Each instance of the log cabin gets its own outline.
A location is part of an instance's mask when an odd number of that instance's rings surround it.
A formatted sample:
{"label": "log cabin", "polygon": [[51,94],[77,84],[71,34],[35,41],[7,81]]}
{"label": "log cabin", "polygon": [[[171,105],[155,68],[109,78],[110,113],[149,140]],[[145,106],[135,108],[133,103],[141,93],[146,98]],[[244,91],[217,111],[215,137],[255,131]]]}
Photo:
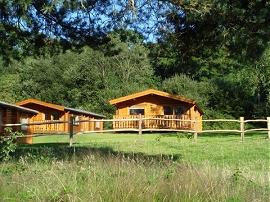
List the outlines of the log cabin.
{"label": "log cabin", "polygon": [[[138,128],[138,120],[133,121],[132,119],[138,118],[139,113],[143,119],[142,127],[146,129],[167,129],[190,130],[195,130],[194,120],[197,119],[197,130],[200,131],[202,130],[202,122],[203,112],[194,100],[184,97],[167,93],[167,92],[160,91],[151,89],[144,91],[118,98],[109,101],[110,104],[116,106],[116,113],[113,117],[114,120],[120,120],[113,122],[113,129],[125,129]],[[127,121],[124,121],[123,119],[130,119]]]}
{"label": "log cabin", "polygon": [[[74,118],[73,128],[73,132],[76,133],[90,131],[96,131],[103,130],[103,123],[102,119],[106,118],[105,116],[91,112],[83,110],[62,106],[34,99],[27,99],[16,103],[17,106],[22,106],[34,110],[38,111],[37,115],[30,118],[29,123],[35,124],[30,126],[33,133],[37,134],[42,134],[49,133],[54,134],[65,133],[69,133],[69,125],[70,117]],[[49,124],[38,124],[46,122]]]}
{"label": "log cabin", "polygon": [[[29,126],[25,125],[20,125],[22,124],[26,124],[30,122],[28,121],[38,114],[38,111],[20,106],[15,105],[4,102],[0,102],[0,135],[8,135],[6,131],[5,130],[6,127],[11,127],[13,132],[14,131],[21,132],[26,135],[31,135],[34,133],[33,132]],[[16,139],[17,143],[24,143],[31,144],[33,140],[32,141],[32,137],[20,137]]]}

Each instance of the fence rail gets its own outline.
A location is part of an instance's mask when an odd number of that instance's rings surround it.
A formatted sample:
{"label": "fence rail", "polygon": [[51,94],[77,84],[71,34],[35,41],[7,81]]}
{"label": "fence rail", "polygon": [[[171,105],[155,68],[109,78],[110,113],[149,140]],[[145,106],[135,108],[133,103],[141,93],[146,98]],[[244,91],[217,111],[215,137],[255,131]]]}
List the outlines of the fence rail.
{"label": "fence rail", "polygon": [[[166,131],[171,132],[179,132],[194,133],[194,142],[197,143],[198,135],[200,133],[214,133],[218,132],[237,133],[241,133],[241,141],[244,141],[245,133],[249,132],[260,131],[268,131],[268,140],[270,140],[270,117],[265,118],[267,119],[245,120],[241,116],[239,120],[227,119],[223,119],[201,120],[189,120],[158,118],[147,118],[140,116],[138,118],[122,119],[115,119],[93,120],[81,120],[75,121],[72,116],[69,121],[51,121],[34,123],[12,124],[0,124],[0,129],[1,127],[24,126],[28,126],[32,125],[36,126],[45,125],[50,125],[69,123],[70,146],[72,146],[73,134],[73,127],[75,123],[82,122],[112,122],[112,123],[116,122],[135,121],[137,122],[136,127],[138,128],[133,128],[111,129],[95,131],[86,131],[75,134],[88,133],[93,133],[114,132],[124,132],[128,131],[133,132],[138,132],[139,136],[139,140],[142,140],[142,133],[149,131],[162,132]],[[194,130],[188,129],[180,129],[146,128],[142,127],[145,120],[149,121],[153,120],[172,121],[180,122],[182,121],[187,122],[194,123]],[[197,128],[199,122],[235,122],[239,123],[239,128],[237,129],[209,130],[198,131]],[[245,124],[252,122],[262,122],[266,123],[266,128],[261,128],[245,129]],[[29,137],[42,136],[39,134],[32,135],[24,135],[24,137]],[[64,134],[67,135],[68,133]]]}

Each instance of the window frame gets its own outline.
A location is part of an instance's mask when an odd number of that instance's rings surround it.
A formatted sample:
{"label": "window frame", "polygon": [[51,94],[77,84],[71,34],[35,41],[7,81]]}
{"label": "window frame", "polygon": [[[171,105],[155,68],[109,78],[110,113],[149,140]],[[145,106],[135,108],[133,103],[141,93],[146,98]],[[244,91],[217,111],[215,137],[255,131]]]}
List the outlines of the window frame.
{"label": "window frame", "polygon": [[[186,113],[185,107],[180,105],[163,105],[163,115],[183,115]],[[172,108],[170,109],[172,112],[172,114],[165,113],[165,108]],[[176,114],[177,108],[181,108],[181,112],[183,113],[178,113]]]}
{"label": "window frame", "polygon": [[[145,107],[130,107],[129,110],[129,115],[137,115],[142,114],[140,115],[145,115]],[[143,111],[141,114],[140,112],[136,113],[131,113],[131,110],[143,110]]]}
{"label": "window frame", "polygon": [[26,132],[28,128],[28,126],[27,125],[23,125],[23,124],[27,124],[28,122],[28,117],[24,116],[22,116],[21,119],[21,125],[22,123],[21,127],[21,131]]}
{"label": "window frame", "polygon": [[58,112],[53,112],[51,115],[52,120],[60,120],[60,113]]}
{"label": "window frame", "polygon": [[76,122],[76,121],[80,121],[80,116],[78,115],[74,115],[73,118],[73,125],[75,126],[79,126],[80,122]]}

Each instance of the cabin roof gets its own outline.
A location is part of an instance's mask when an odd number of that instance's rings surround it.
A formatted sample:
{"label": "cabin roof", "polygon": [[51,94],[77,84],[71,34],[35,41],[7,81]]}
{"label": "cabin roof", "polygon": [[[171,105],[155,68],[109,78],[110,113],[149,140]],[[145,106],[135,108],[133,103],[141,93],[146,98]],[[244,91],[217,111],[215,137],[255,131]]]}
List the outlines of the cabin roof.
{"label": "cabin roof", "polygon": [[105,118],[106,116],[98,114],[91,112],[90,112],[83,110],[73,108],[65,107],[65,110],[72,111],[78,113],[79,113],[95,116],[96,117]]}
{"label": "cabin roof", "polygon": [[83,110],[73,108],[57,105],[34,99],[28,99],[20,102],[17,102],[16,105],[20,105],[32,104],[30,103],[35,104],[43,106],[54,109],[61,111],[68,111],[82,114],[86,115],[90,115],[95,117],[104,118],[105,118],[105,116],[91,112]]}
{"label": "cabin roof", "polygon": [[175,95],[165,92],[153,89],[149,89],[147,90],[132,94],[126,96],[111,100],[108,102],[112,105],[117,105],[117,104],[128,100],[135,99],[139,97],[141,97],[147,95],[156,95],[172,99],[179,101],[180,101],[195,105],[197,107],[198,111],[203,114],[203,112],[196,103],[195,100],[181,96]]}
{"label": "cabin roof", "polygon": [[6,108],[14,109],[20,111],[29,113],[34,114],[38,114],[38,111],[31,109],[20,106],[19,106],[12,104],[0,101],[0,107],[2,106]]}
{"label": "cabin roof", "polygon": [[34,99],[28,99],[21,101],[14,104],[21,106],[29,104],[35,104],[43,106],[54,109],[61,111],[64,111],[64,107],[62,106],[49,103]]}

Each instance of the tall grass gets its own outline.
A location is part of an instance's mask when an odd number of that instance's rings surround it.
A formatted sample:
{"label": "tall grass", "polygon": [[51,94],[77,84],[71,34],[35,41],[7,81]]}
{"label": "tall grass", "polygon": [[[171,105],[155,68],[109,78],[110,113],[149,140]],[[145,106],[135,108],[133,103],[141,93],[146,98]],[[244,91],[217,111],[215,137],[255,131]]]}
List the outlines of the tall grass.
{"label": "tall grass", "polygon": [[75,147],[69,149],[66,143],[41,144],[42,142],[29,146],[21,146],[14,156],[13,161],[0,163],[0,201],[116,201],[202,201],[223,201],[230,202],[269,201],[269,143],[261,136],[254,138],[250,137],[246,142],[242,143],[231,137],[206,137],[197,144],[186,138],[180,139],[166,136],[156,139],[157,136],[144,136],[142,143],[137,142],[137,137],[122,135],[122,140],[112,136],[107,137],[95,136],[86,136],[77,136]]}
{"label": "tall grass", "polygon": [[0,197],[1,201],[269,201],[268,197],[269,187],[267,179],[258,172],[253,172],[247,166],[243,171],[233,170],[229,167],[213,166],[206,162],[200,166],[194,166],[190,163],[178,163],[166,158],[162,160],[152,159],[145,160],[145,158],[137,157],[132,158],[119,155],[102,155],[98,152],[92,152],[79,159],[74,157],[70,160],[48,160],[50,159],[37,160],[28,157],[20,158],[18,162],[2,163],[0,173],[1,178],[0,189]]}

